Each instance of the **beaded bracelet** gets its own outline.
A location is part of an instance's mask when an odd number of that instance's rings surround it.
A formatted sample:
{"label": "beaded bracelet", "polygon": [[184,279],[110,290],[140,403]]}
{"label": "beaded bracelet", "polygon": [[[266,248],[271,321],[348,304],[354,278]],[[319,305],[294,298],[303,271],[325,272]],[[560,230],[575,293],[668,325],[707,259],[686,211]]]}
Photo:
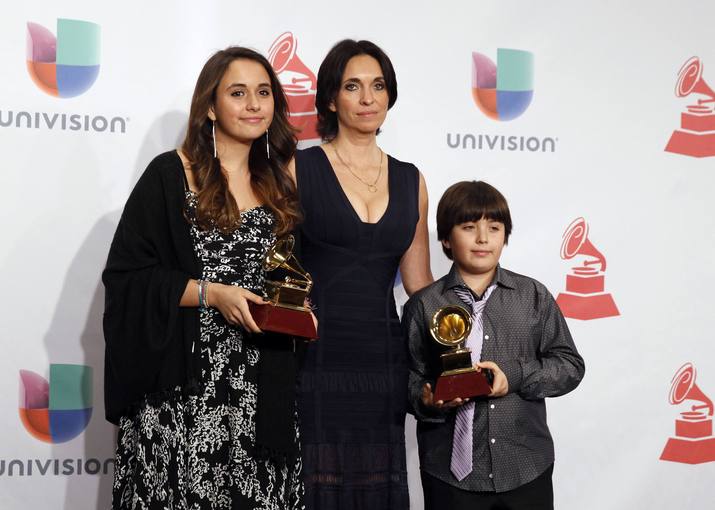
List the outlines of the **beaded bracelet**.
{"label": "beaded bracelet", "polygon": [[210,282],[206,280],[202,280],[203,294],[204,307],[209,309],[210,305],[208,299],[208,290]]}

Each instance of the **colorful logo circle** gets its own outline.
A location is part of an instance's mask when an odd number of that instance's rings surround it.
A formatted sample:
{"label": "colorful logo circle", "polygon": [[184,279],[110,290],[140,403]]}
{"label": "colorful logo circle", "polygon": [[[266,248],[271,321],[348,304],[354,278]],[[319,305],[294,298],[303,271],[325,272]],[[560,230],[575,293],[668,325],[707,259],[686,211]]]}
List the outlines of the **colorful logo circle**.
{"label": "colorful logo circle", "polygon": [[531,52],[520,50],[498,48],[496,65],[487,55],[476,52],[472,52],[472,93],[475,103],[484,114],[493,119],[501,121],[510,121],[520,116],[530,105],[533,95],[533,66],[534,58]]}
{"label": "colorful logo circle", "polygon": [[35,23],[27,23],[27,66],[29,74],[37,86],[46,93],[55,97],[68,98],[77,96],[87,91],[94,83],[99,73],[100,63],[100,26],[90,22],[66,19],[57,19],[57,37],[49,30],[43,26]]}
{"label": "colorful logo circle", "polygon": [[19,415],[26,430],[35,438],[48,443],[64,443],[76,437],[86,428],[92,416],[92,368],[84,365],[50,364],[50,383],[41,376],[29,370],[20,370],[20,390]]}

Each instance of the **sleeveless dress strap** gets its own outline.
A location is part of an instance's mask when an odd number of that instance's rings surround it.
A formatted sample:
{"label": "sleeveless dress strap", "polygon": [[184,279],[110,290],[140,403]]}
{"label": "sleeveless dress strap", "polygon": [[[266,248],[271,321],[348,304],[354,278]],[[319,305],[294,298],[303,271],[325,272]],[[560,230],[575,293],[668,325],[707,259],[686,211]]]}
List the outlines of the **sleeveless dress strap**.
{"label": "sleeveless dress strap", "polygon": [[186,171],[182,164],[181,171],[181,173],[183,178],[184,186],[184,191],[190,191],[189,183],[187,178],[186,175]]}

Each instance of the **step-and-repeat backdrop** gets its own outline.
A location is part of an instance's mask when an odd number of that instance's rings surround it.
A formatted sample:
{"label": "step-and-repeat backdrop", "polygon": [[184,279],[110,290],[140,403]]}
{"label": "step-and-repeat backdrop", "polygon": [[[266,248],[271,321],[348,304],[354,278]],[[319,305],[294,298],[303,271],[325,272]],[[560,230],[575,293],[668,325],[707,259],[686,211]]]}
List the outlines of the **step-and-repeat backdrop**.
{"label": "step-and-repeat backdrop", "polygon": [[[715,503],[715,440],[712,424],[715,389],[715,339],[712,194],[715,183],[715,45],[712,26],[715,4],[697,1],[570,2],[566,1],[390,2],[152,2],[102,2],[45,1],[5,4],[0,21],[0,143],[2,162],[0,203],[2,280],[0,326],[3,349],[0,364],[0,504],[3,509],[57,508],[74,510],[106,508],[110,497],[115,430],[103,420],[102,268],[119,215],[130,190],[151,158],[181,142],[192,90],[200,68],[213,51],[234,44],[250,46],[268,55],[285,87],[303,145],[316,143],[314,100],[317,69],[332,44],[345,37],[371,39],[387,51],[398,73],[399,97],[378,140],[382,148],[398,158],[416,163],[429,183],[432,266],[437,277],[449,268],[435,239],[434,205],[448,185],[463,179],[483,179],[498,187],[510,201],[515,228],[502,260],[505,267],[540,279],[556,297],[588,366],[584,381],[574,393],[548,402],[549,422],[556,444],[555,488],[557,509],[712,508]],[[413,420],[406,424],[412,507],[422,508]]]}

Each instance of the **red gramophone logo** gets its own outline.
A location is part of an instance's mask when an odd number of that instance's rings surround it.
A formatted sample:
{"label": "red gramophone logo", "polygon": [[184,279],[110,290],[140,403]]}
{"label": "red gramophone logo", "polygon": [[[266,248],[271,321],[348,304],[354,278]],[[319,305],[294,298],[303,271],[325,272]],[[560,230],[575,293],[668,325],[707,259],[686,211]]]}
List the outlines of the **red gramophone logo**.
{"label": "red gramophone logo", "polygon": [[[573,221],[565,231],[561,248],[561,258],[568,261],[578,255],[582,255],[587,257],[580,266],[572,267],[571,271],[566,277],[566,291],[559,294],[556,300],[564,316],[582,320],[589,320],[620,315],[611,294],[605,292],[605,279],[606,259],[591,243],[588,238],[589,227],[584,218],[580,217]],[[600,265],[598,269],[593,265]]]}
{"label": "red gramophone logo", "polygon": [[268,59],[278,76],[288,101],[290,121],[293,126],[300,130],[296,137],[302,141],[306,140],[321,139],[316,130],[317,120],[317,111],[315,106],[317,79],[315,75],[300,59],[297,54],[297,41],[291,32],[285,32],[274,41],[268,53]]}
{"label": "red gramophone logo", "polygon": [[696,371],[692,363],[686,363],[678,370],[673,378],[669,398],[670,405],[678,405],[687,400],[699,402],[699,405],[692,405],[689,410],[680,413],[680,418],[675,419],[675,437],[669,438],[660,457],[661,460],[690,464],[697,464],[715,461],[715,437],[713,437],[713,402],[695,385]]}
{"label": "red gramophone logo", "polygon": [[706,96],[706,99],[699,98],[696,103],[688,105],[685,112],[681,112],[681,128],[674,131],[664,151],[698,157],[704,157],[715,156],[715,92],[706,83],[702,77],[703,67],[698,57],[692,57],[681,68],[675,90],[676,97],[685,97],[693,93],[697,93]]}

